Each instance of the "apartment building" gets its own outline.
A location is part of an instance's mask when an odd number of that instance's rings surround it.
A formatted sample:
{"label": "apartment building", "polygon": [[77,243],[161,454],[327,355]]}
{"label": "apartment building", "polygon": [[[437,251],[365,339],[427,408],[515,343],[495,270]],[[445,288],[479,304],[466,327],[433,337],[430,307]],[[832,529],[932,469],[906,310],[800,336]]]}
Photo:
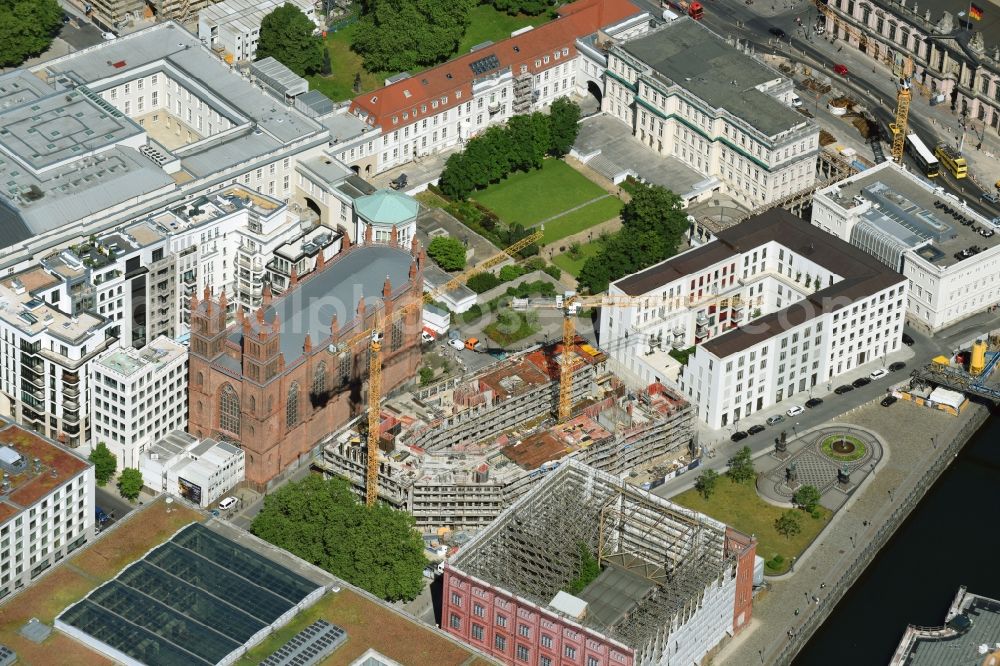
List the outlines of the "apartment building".
{"label": "apartment building", "polygon": [[[936,0],[930,3],[850,0],[830,0],[825,21],[826,33],[854,47],[872,59],[892,63],[893,72],[901,73],[906,56],[914,62],[914,79],[927,95],[943,95],[953,110],[969,121],[978,121],[978,128],[1000,132],[1000,12],[995,5],[985,5],[981,20],[971,20],[968,15],[971,5],[963,0]],[[853,27],[849,33],[845,26]]]}
{"label": "apartment building", "polygon": [[[385,403],[381,416],[382,459],[379,465],[379,494],[381,499],[412,514],[420,528],[430,533],[441,527],[473,529],[483,527],[564,461],[574,459],[619,476],[655,463],[668,466],[671,461],[689,456],[692,438],[693,410],[685,399],[657,384],[629,395],[621,382],[603,369],[604,355],[581,343],[572,350],[580,362],[573,387],[574,404],[580,406],[575,415],[564,424],[537,426],[555,407],[561,346],[537,349],[505,361],[477,375],[393,398]],[[316,465],[326,472],[348,478],[360,495],[364,490],[367,457],[356,424],[331,437]],[[462,416],[460,429],[448,428],[452,417]]]}
{"label": "apartment building", "polygon": [[886,162],[814,193],[812,224],[868,252],[890,268],[903,274],[909,281],[909,301],[907,318],[912,325],[933,333],[1000,303],[1000,236],[992,222],[972,209],[947,198],[940,189],[892,162]]}
{"label": "apartment building", "polygon": [[204,7],[198,13],[198,24],[197,33],[200,40],[222,55],[227,62],[251,61],[255,59],[261,24],[264,18],[282,5],[292,5],[314,22],[318,31],[323,28],[323,14],[317,11],[317,4],[312,0],[223,0]]}
{"label": "apartment building", "polygon": [[399,75],[381,89],[360,95],[351,102],[349,113],[377,132],[374,136],[357,132],[353,139],[339,142],[330,152],[367,177],[462,143],[492,125],[504,122],[512,116],[544,109],[559,97],[593,93],[599,97],[603,91],[603,79],[595,73],[603,70],[603,54],[590,47],[582,57],[577,41],[598,32],[622,39],[648,31],[650,16],[627,0],[580,0],[558,8],[558,18],[535,28],[516,31],[509,39],[485,44],[464,55],[414,76]]}
{"label": "apartment building", "polygon": [[187,348],[164,337],[155,339],[141,349],[130,348],[114,348],[101,355],[91,367],[93,442],[104,442],[117,459],[119,468],[138,468],[144,451],[171,431],[184,428],[187,420]]}
{"label": "apartment building", "polygon": [[[610,295],[634,300],[634,307],[602,310],[600,339],[611,355],[641,377],[657,381],[674,373],[679,390],[694,404],[697,417],[713,428],[721,428],[824,383],[828,384],[842,374],[898,350],[908,303],[908,280],[858,248],[798,219],[784,209],[773,209],[719,233],[717,239],[612,284]],[[695,346],[684,367],[669,355],[668,346],[679,350]]]}
{"label": "apartment building", "polygon": [[720,179],[727,192],[753,209],[813,185],[819,148],[819,126],[792,108],[793,82],[775,70],[730,45],[700,23],[686,17],[672,22],[644,36],[609,47],[607,81],[602,110],[631,127],[635,137],[658,154],[675,157],[702,174]]}
{"label": "apartment building", "polygon": [[69,0],[75,8],[105,30],[116,30],[131,20],[141,20],[145,15],[145,4],[143,0]]}
{"label": "apartment building", "polygon": [[95,509],[94,502],[95,483],[93,464],[70,451],[19,426],[0,421],[0,542],[0,599],[25,586],[54,564],[87,543],[94,534]]}
{"label": "apartment building", "polygon": [[159,439],[141,454],[138,467],[142,473],[144,485],[155,491],[178,495],[198,506],[208,507],[223,497],[226,493],[244,480],[245,470],[245,454],[242,449],[229,443],[194,437],[181,430],[175,430]]}

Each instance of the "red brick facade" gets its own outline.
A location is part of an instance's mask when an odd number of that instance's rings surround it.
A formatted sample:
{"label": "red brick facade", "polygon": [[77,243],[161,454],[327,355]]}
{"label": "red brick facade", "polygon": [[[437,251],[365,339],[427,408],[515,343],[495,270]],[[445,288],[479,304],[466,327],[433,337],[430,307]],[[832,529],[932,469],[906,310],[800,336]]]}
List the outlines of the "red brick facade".
{"label": "red brick facade", "polygon": [[[203,299],[191,298],[191,341],[189,363],[189,433],[199,437],[225,438],[239,443],[246,453],[246,481],[253,487],[262,488],[299,458],[305,462],[319,442],[367,408],[368,390],[368,335],[360,335],[372,326],[377,309],[365,307],[362,296],[354,318],[341,327],[334,314],[323,339],[313,339],[308,332],[296,358],[287,361],[281,350],[282,323],[275,312],[265,315],[271,303],[270,291],[265,287],[264,307],[249,315],[240,310],[234,323],[226,326],[226,295],[216,299],[207,289]],[[395,327],[386,327],[382,348],[382,391],[386,393],[414,376],[420,361],[421,307],[411,307]],[[389,318],[396,308],[422,296],[423,253],[415,242],[408,284],[393,286],[387,278],[382,290],[386,305],[384,316]],[[281,298],[292,298],[304,282],[317,279],[350,252],[369,252],[368,246],[349,247],[327,265],[320,260],[317,269],[299,281],[293,276],[292,288]],[[303,307],[304,317],[321,317],[319,306]],[[347,344],[356,337],[349,353],[330,346]]]}
{"label": "red brick facade", "polygon": [[727,526],[726,531],[726,552],[734,554],[737,558],[737,569],[734,608],[733,631],[734,635],[738,633],[749,624],[752,616],[753,598],[753,580],[757,540]]}

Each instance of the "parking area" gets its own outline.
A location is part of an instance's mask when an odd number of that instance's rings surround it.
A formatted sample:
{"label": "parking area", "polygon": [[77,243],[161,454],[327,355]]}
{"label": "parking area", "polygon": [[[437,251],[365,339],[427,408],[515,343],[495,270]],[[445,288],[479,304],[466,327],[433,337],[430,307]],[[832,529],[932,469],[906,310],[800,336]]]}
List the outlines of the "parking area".
{"label": "parking area", "polygon": [[573,149],[583,158],[600,153],[586,164],[610,180],[616,172],[631,171],[650,183],[661,185],[683,197],[687,193],[693,190],[695,185],[706,180],[705,176],[699,173],[676,158],[661,156],[635,138],[627,125],[609,116],[602,114],[585,119],[580,124],[580,130]]}

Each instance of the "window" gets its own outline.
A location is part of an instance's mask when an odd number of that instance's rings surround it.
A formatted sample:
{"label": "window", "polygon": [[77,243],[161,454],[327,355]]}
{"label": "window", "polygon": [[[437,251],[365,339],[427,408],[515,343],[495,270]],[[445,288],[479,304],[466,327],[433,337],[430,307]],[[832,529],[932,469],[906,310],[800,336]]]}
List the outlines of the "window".
{"label": "window", "polygon": [[542,634],[540,642],[543,647],[548,648],[552,648],[553,644],[553,640],[552,637],[546,634]]}
{"label": "window", "polygon": [[552,666],[552,662],[551,658],[545,656],[541,656],[539,660],[539,665],[542,666]]}
{"label": "window", "polygon": [[298,399],[299,387],[297,382],[293,382],[289,388],[287,397],[286,408],[286,426],[289,430],[296,425],[298,421]]}
{"label": "window", "polygon": [[530,637],[530,629],[528,625],[522,624],[518,624],[518,634],[523,637]]}
{"label": "window", "polygon": [[220,429],[239,435],[240,433],[240,409],[239,398],[231,384],[226,383],[220,395]]}
{"label": "window", "polygon": [[575,659],[576,652],[576,648],[569,646],[565,646],[564,651],[564,655],[568,658]]}
{"label": "window", "polygon": [[462,602],[461,596],[457,593],[453,591],[451,598],[452,604],[458,607],[461,607],[461,600]]}
{"label": "window", "polygon": [[472,624],[471,632],[473,639],[479,640],[483,640],[484,631],[484,627],[476,624]]}
{"label": "window", "polygon": [[495,638],[495,648],[502,651],[506,650],[506,637],[498,635]]}
{"label": "window", "polygon": [[505,615],[501,614],[497,614],[496,619],[496,623],[498,626],[506,628],[507,624],[507,619]]}
{"label": "window", "polygon": [[452,613],[450,617],[450,626],[455,629],[460,629],[461,623],[460,617],[456,614]]}
{"label": "window", "polygon": [[316,368],[314,372],[312,391],[314,395],[320,396],[326,392],[326,366],[325,362],[321,362]]}
{"label": "window", "polygon": [[518,644],[516,650],[516,656],[519,661],[527,662],[529,658],[529,651],[527,647],[523,645]]}
{"label": "window", "polygon": [[478,617],[485,617],[485,607],[479,604],[474,604],[473,609],[473,613]]}
{"label": "window", "polygon": [[592,656],[588,656],[587,661],[587,666],[598,666],[599,662],[597,658]]}

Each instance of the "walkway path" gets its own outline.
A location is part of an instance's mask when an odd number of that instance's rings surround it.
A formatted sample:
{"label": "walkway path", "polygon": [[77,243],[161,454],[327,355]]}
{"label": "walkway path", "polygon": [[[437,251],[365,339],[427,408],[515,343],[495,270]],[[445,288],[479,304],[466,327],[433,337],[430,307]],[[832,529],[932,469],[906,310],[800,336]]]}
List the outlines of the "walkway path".
{"label": "walkway path", "polygon": [[973,405],[959,418],[903,401],[885,409],[875,402],[843,415],[832,422],[855,424],[878,434],[886,444],[883,459],[832,520],[829,527],[795,564],[792,574],[771,582],[770,590],[755,603],[753,620],[749,628],[722,647],[714,662],[721,664],[777,663],[782,650],[789,642],[789,632],[798,635],[813,613],[826,614],[837,600],[825,598],[844,573],[850,571],[856,559],[872,541],[903,498],[920,489],[925,472],[965,426],[982,415],[981,407]]}
{"label": "walkway path", "polygon": [[596,202],[610,197],[610,194],[606,194],[594,198],[563,211],[557,214],[544,219],[535,224],[532,228],[540,226],[569,214]]}

